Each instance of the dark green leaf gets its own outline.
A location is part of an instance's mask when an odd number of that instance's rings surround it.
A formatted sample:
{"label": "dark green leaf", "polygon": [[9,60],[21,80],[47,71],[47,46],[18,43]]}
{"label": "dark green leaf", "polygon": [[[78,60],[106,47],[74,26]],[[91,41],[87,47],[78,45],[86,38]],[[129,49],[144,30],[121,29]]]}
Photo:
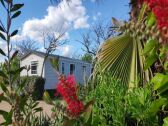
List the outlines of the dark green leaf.
{"label": "dark green leaf", "polygon": [[144,70],[146,70],[158,59],[157,50],[158,49],[154,48],[148,53],[148,57],[146,58]]}
{"label": "dark green leaf", "polygon": [[12,11],[10,12],[16,11],[23,7],[25,5],[23,4],[17,4],[13,5],[13,6],[10,11]]}
{"label": "dark green leaf", "polygon": [[6,93],[9,92],[7,88],[7,86],[2,83],[0,83],[0,88],[1,86],[2,91]]}
{"label": "dark green leaf", "polygon": [[14,13],[15,14],[11,17],[14,18],[18,17],[21,13],[21,11],[16,11],[18,12]]}
{"label": "dark green leaf", "polygon": [[167,100],[166,98],[161,98],[159,99],[155,99],[157,100],[153,101],[149,108],[149,111],[148,111],[150,115],[151,115],[155,116],[160,109],[160,107],[166,104]]}
{"label": "dark green leaf", "polygon": [[0,54],[2,54],[3,56],[7,56],[6,55],[2,49],[0,47]]}
{"label": "dark green leaf", "polygon": [[4,27],[3,29],[1,25],[0,27],[0,31],[5,32]]}
{"label": "dark green leaf", "polygon": [[76,121],[77,120],[72,119],[68,119],[63,122],[63,126],[74,126],[74,125]]}
{"label": "dark green leaf", "polygon": [[6,39],[4,35],[0,32],[0,37],[4,40],[6,41]]}
{"label": "dark green leaf", "polygon": [[0,76],[4,78],[7,78],[7,76],[4,72],[0,70]]}
{"label": "dark green leaf", "polygon": [[38,112],[42,111],[43,110],[42,107],[39,107],[34,109],[35,113]]}
{"label": "dark green leaf", "polygon": [[0,0],[3,6],[6,8],[5,5],[4,0]]}
{"label": "dark green leaf", "polygon": [[11,37],[15,36],[18,32],[18,30],[14,30],[16,31],[12,32]]}
{"label": "dark green leaf", "polygon": [[17,49],[13,54],[11,58],[11,61],[16,57],[19,51]]}
{"label": "dark green leaf", "polygon": [[27,68],[24,67],[22,67],[16,70],[11,71],[8,73],[13,74],[19,73],[23,70]]}

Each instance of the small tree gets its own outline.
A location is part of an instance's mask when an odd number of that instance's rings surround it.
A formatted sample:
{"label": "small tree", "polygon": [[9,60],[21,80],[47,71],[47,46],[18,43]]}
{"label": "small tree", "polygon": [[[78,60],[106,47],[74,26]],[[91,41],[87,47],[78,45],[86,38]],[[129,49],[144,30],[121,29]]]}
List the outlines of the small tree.
{"label": "small tree", "polygon": [[111,30],[111,24],[107,23],[106,25],[103,21],[98,20],[94,25],[92,25],[88,31],[88,32],[82,34],[82,40],[78,40],[78,42],[80,42],[83,46],[82,50],[87,53],[93,55],[91,56],[95,56],[98,50],[98,49],[102,42],[103,42],[110,37],[115,35],[115,34],[114,30]]}
{"label": "small tree", "polygon": [[47,31],[49,32],[43,31],[42,35],[44,46],[45,51],[45,55],[42,67],[41,74],[41,78],[43,74],[44,65],[49,55],[53,53],[55,50],[56,52],[57,47],[62,46],[67,42],[67,40],[63,38],[65,34],[65,32],[62,32],[60,29],[60,33],[55,34],[57,33],[53,31],[55,30],[51,31]]}
{"label": "small tree", "polygon": [[36,42],[30,39],[26,39],[28,40],[24,40],[20,42],[17,44],[16,43],[17,48],[19,51],[19,56],[21,56],[30,51],[31,50],[37,50],[40,48],[38,47]]}

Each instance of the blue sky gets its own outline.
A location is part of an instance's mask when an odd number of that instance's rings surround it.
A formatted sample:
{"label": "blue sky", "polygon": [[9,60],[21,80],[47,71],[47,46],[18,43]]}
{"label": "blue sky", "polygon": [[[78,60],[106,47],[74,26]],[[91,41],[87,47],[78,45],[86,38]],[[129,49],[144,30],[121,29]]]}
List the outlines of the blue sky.
{"label": "blue sky", "polygon": [[[60,27],[66,31],[66,35],[65,38],[69,39],[69,42],[65,46],[58,49],[57,53],[61,55],[70,56],[75,52],[79,53],[77,54],[82,54],[81,50],[82,46],[75,40],[81,40],[81,33],[82,33],[88,30],[90,25],[95,23],[97,18],[99,18],[108,22],[111,20],[111,17],[114,17],[120,20],[127,20],[128,18],[129,7],[128,4],[129,0],[105,0],[101,2],[97,3],[94,2],[94,0],[72,0],[72,2],[69,6],[62,2],[59,5],[59,9],[56,5],[52,6],[49,0],[14,0],[20,3],[24,3],[25,5],[22,10],[22,15],[17,19],[14,22],[12,29],[16,29],[19,28],[19,33],[14,39],[13,37],[13,42],[16,43],[25,39],[30,38],[37,42],[38,46],[42,49],[41,32],[47,30],[54,30],[57,34],[59,31]],[[4,16],[3,11],[1,11],[1,20],[3,16]],[[4,43],[0,42],[0,47],[2,47]]]}

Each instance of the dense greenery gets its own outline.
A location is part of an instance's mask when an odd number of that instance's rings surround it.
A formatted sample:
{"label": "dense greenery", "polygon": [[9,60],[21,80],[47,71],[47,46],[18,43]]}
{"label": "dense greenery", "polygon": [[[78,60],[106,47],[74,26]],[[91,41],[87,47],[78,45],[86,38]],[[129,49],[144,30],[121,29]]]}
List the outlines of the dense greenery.
{"label": "dense greenery", "polygon": [[[101,47],[96,57],[97,62],[95,66],[93,80],[85,87],[80,87],[77,85],[73,76],[66,77],[58,72],[59,79],[54,100],[50,98],[48,92],[44,91],[45,78],[30,79],[28,76],[24,78],[20,79],[20,72],[23,70],[30,70],[30,68],[24,67],[19,67],[17,58],[18,52],[17,50],[13,50],[11,44],[11,37],[15,36],[19,31],[11,29],[13,21],[16,18],[21,14],[21,8],[25,5],[16,3],[12,0],[0,0],[0,3],[7,14],[6,23],[0,22],[0,37],[3,42],[6,43],[7,51],[0,49],[0,54],[5,57],[5,62],[0,67],[0,88],[4,92],[0,94],[0,102],[7,102],[11,107],[9,111],[0,110],[0,115],[4,117],[4,122],[0,122],[0,125],[27,126],[59,125],[78,126],[82,125],[89,126],[106,126],[104,125],[114,126],[168,126],[168,57],[168,47],[167,43],[168,37],[168,27],[167,18],[168,14],[163,11],[167,9],[168,3],[163,0],[160,0],[161,2],[149,0],[140,0],[138,4],[133,0],[131,1],[132,3],[131,17],[129,21],[122,23],[113,18],[113,22],[118,29],[119,35],[106,41]],[[38,106],[39,102],[35,101],[35,96],[38,100],[42,95],[45,102],[53,106],[51,110],[52,112],[52,118],[49,117],[42,112],[42,108]],[[51,62],[53,67],[58,71],[57,59],[53,59]],[[83,59],[84,60],[90,61],[92,57],[86,54]],[[40,112],[40,116],[37,116],[37,112]],[[95,87],[92,89],[87,87]]]}

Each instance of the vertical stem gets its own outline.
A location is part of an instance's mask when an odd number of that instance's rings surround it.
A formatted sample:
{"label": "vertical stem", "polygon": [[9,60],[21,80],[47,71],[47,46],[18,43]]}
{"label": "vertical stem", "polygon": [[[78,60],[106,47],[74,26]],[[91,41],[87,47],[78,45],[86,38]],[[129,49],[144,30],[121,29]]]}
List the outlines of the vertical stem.
{"label": "vertical stem", "polygon": [[11,75],[10,70],[11,72],[11,68],[10,64],[11,66],[10,55],[10,51],[11,53],[10,48],[10,33],[9,35],[11,21],[10,16],[10,3],[8,3],[7,12],[7,29],[6,33],[7,39],[7,49],[8,53],[7,51],[8,55],[7,54],[8,62],[8,71],[9,75],[8,73],[9,77],[9,82],[10,90],[12,90],[12,86],[11,79],[12,78]]}

